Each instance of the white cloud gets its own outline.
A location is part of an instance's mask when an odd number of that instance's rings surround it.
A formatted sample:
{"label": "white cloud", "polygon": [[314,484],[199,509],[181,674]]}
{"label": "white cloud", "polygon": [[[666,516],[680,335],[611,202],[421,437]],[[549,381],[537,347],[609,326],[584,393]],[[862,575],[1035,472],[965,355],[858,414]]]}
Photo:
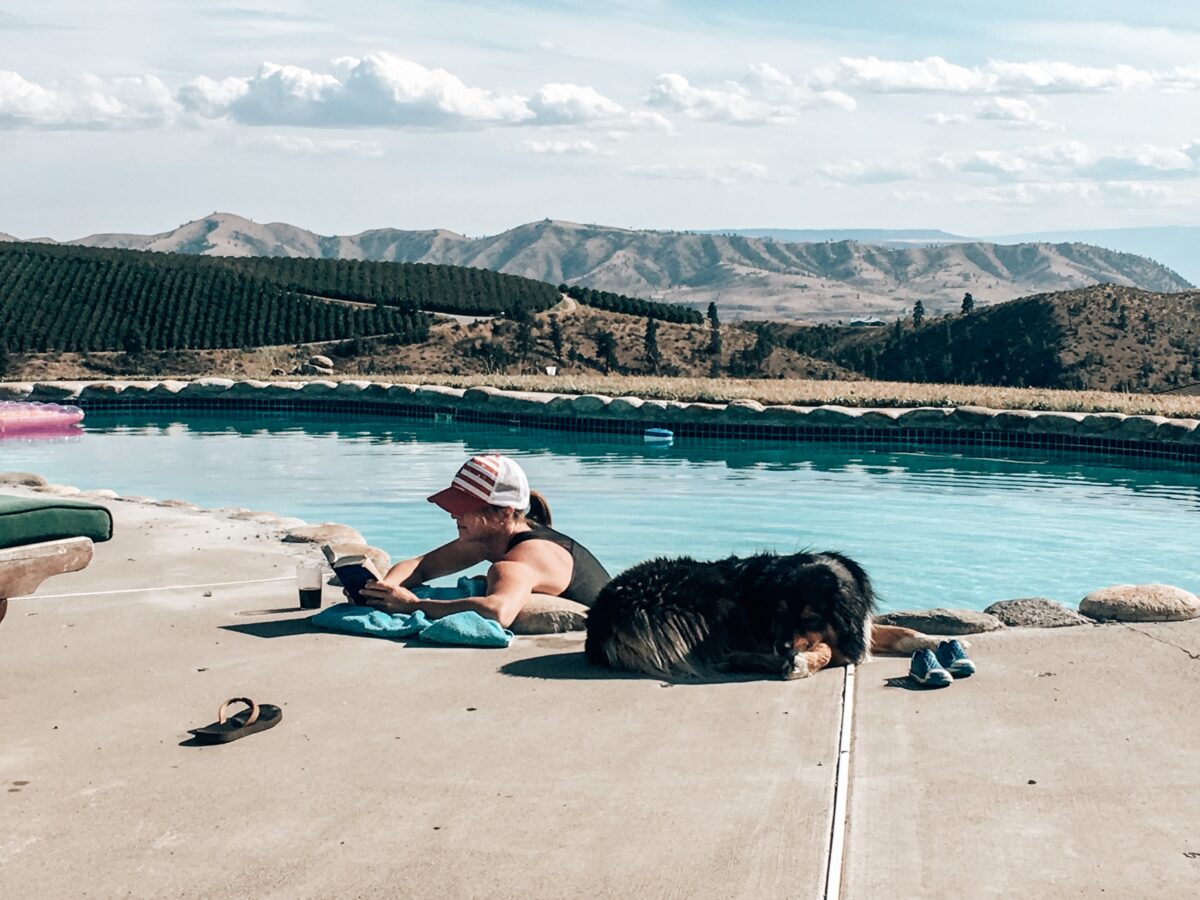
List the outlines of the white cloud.
{"label": "white cloud", "polygon": [[970,121],[970,117],[964,114],[959,113],[949,114],[942,112],[936,112],[924,117],[923,121],[929,124],[941,126],[962,124]]}
{"label": "white cloud", "polygon": [[1083,142],[1067,140],[1008,150],[986,149],[947,152],[922,162],[893,162],[853,161],[819,167],[817,173],[832,181],[845,184],[874,184],[906,180],[921,181],[944,181],[947,176],[959,175],[984,183],[1019,185],[1075,184],[1070,189],[1078,194],[1086,183],[1170,180],[1200,178],[1200,142],[1169,149],[1147,145],[1100,155]]}
{"label": "white cloud", "polygon": [[718,87],[699,87],[691,84],[685,76],[675,73],[659,74],[647,97],[647,104],[681,113],[695,120],[743,125],[788,124],[795,122],[802,110],[820,106],[851,110],[856,109],[856,101],[839,90],[815,90],[794,81],[791,77],[766,63],[752,65],[740,81],[727,82]]}
{"label": "white cloud", "polygon": [[140,76],[103,79],[94,75],[85,74],[54,87],[46,87],[27,80],[14,71],[0,71],[0,128],[91,129],[96,130],[156,127],[171,122],[179,112],[179,106],[164,83],[152,76]]}
{"label": "white cloud", "polygon": [[987,176],[999,180],[1020,181],[1071,175],[1092,162],[1093,154],[1087,145],[1077,141],[1062,141],[1049,144],[1012,150],[980,150],[964,152],[952,152],[940,155],[932,161],[933,172],[957,172]]}
{"label": "white cloud", "polygon": [[918,60],[882,60],[875,57],[842,57],[836,65],[818,68],[809,79],[809,86],[822,90],[860,90],[882,93],[945,93],[968,94],[1017,93],[1090,93],[1139,90],[1181,91],[1200,88],[1200,69],[1183,67],[1160,70],[1142,69],[1122,64],[1109,67],[1082,66],[1062,61],[1013,62],[993,60],[982,66],[970,67],[954,64],[941,57],[934,56]]}
{"label": "white cloud", "polygon": [[978,203],[982,202],[1044,209],[1053,206],[1066,206],[1085,203],[1091,206],[1103,205],[1116,208],[1135,208],[1194,207],[1200,200],[1200,192],[1193,187],[1183,190],[1168,188],[1161,184],[1133,181],[1070,181],[1064,182],[995,185],[978,188],[959,194],[955,202]]}
{"label": "white cloud", "polygon": [[745,89],[737,85],[728,85],[723,89],[693,87],[684,76],[672,73],[665,73],[658,76],[647,97],[647,104],[676,111],[696,120],[744,125],[760,125],[770,123],[794,121],[794,115],[786,107],[775,107],[751,97]]}
{"label": "white cloud", "polygon": [[242,148],[253,151],[291,156],[315,156],[336,155],[378,157],[384,154],[383,146],[378,141],[315,139],[307,136],[276,134],[249,137],[238,142]]}
{"label": "white cloud", "polygon": [[815,91],[794,81],[791,77],[766,63],[751,65],[744,83],[752,89],[756,88],[770,101],[802,109],[813,107],[829,107],[852,111],[856,109],[857,103],[852,97],[838,90]]}
{"label": "white cloud", "polygon": [[976,119],[1021,123],[1031,123],[1037,120],[1038,114],[1034,107],[1026,101],[1017,98],[1005,97],[994,97],[976,104]]}
{"label": "white cloud", "polygon": [[650,111],[635,111],[630,114],[628,124],[634,127],[650,130],[657,130],[669,135],[676,135],[676,129],[673,123],[661,113]]}
{"label": "white cloud", "polygon": [[1113,181],[1194,179],[1200,177],[1200,141],[1177,147],[1160,147],[1144,144],[1109,155],[1100,157],[1080,168],[1079,174],[1088,177]]}
{"label": "white cloud", "polygon": [[1050,144],[1008,151],[988,150],[943,154],[931,162],[934,170],[986,176],[995,180],[1026,183],[1059,181],[1100,182],[1140,182],[1200,179],[1200,141],[1174,147],[1146,145],[1118,149],[1108,154],[1099,154],[1079,141],[1062,141]]}
{"label": "white cloud", "polygon": [[936,112],[922,118],[925,123],[939,126],[964,124],[972,120],[990,122],[1011,129],[1027,129],[1047,131],[1063,130],[1058,126],[1040,118],[1040,111],[1034,104],[1018,98],[999,96],[986,98],[975,102],[973,114]]}
{"label": "white cloud", "polygon": [[554,140],[547,141],[527,140],[522,142],[521,149],[534,154],[553,155],[598,155],[602,152],[593,142],[585,140],[568,141]]}
{"label": "white cloud", "polygon": [[317,127],[420,127],[446,129],[520,125],[602,124],[671,129],[670,123],[657,113],[627,113],[621,105],[589,86],[567,83],[546,83],[530,97],[469,85],[445,69],[432,69],[385,52],[361,57],[345,57],[334,60],[332,73],[319,73],[302,67],[267,63],[251,78],[196,78],[180,89],[179,99],[188,111],[205,118],[224,118],[246,125],[287,125]]}
{"label": "white cloud", "polygon": [[446,70],[430,68],[383,52],[360,58],[346,57],[333,61],[337,74],[317,73],[301,67],[264,63],[257,75],[243,80],[245,88],[237,88],[234,78],[218,82],[205,78],[196,79],[180,91],[180,99],[191,112],[208,117],[226,116],[245,125],[298,125],[320,127],[385,126],[461,126],[520,122],[536,117],[525,99],[514,94],[494,92],[467,85]]}
{"label": "white cloud", "polygon": [[204,76],[200,76],[182,87],[179,92],[179,100],[186,109],[202,117],[213,118],[223,116],[226,110],[249,93],[249,83],[247,79],[230,77],[217,81]]}
{"label": "white cloud", "polygon": [[910,180],[921,177],[921,169],[917,166],[899,163],[869,163],[858,161],[852,161],[847,163],[822,165],[818,169],[818,173],[826,179],[839,184],[879,184]]}
{"label": "white cloud", "polygon": [[628,167],[625,172],[631,176],[657,180],[707,181],[723,184],[739,182],[768,180],[769,172],[766,166],[752,161],[739,161],[708,168],[665,164],[657,164]]}
{"label": "white cloud", "polygon": [[922,60],[908,61],[881,60],[875,57],[860,58],[842,57],[836,66],[824,67],[815,71],[810,81],[814,85],[828,89],[843,88],[855,88],[877,92],[927,92],[982,93],[994,88],[994,80],[978,69],[973,69],[955,65],[940,57],[930,57]]}
{"label": "white cloud", "polygon": [[539,123],[574,123],[617,118],[625,111],[620,105],[600,94],[591,87],[568,84],[547,84],[540,89],[529,102],[529,107],[536,116]]}
{"label": "white cloud", "polygon": [[1124,91],[1138,89],[1151,89],[1169,84],[1170,74],[1138,69],[1127,65],[1118,65],[1106,68],[1080,66],[1058,61],[1042,61],[1019,63],[992,61],[987,64],[987,71],[994,77],[999,89],[1017,92],[1052,92],[1056,93]]}

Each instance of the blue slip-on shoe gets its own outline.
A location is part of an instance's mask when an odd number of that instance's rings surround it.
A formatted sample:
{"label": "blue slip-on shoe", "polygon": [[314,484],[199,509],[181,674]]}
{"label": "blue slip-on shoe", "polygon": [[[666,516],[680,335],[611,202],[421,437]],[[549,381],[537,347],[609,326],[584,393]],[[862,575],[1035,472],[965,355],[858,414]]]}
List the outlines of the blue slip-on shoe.
{"label": "blue slip-on shoe", "polygon": [[973,661],[969,659],[960,642],[954,639],[940,642],[936,652],[937,662],[948,671],[953,678],[964,678],[973,675],[976,671],[976,667]]}
{"label": "blue slip-on shoe", "polygon": [[927,687],[942,687],[950,685],[953,681],[951,674],[940,664],[934,652],[926,649],[914,652],[911,662],[909,675],[917,684]]}

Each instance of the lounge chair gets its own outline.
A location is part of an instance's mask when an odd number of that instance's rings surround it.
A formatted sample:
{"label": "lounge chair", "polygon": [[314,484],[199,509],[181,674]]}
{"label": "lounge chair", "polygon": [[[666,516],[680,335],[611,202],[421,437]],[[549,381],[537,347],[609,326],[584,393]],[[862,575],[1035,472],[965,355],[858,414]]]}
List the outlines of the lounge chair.
{"label": "lounge chair", "polygon": [[107,509],[98,505],[55,498],[34,498],[0,495],[0,622],[6,614],[9,598],[32,593],[48,578],[54,575],[84,569],[91,561],[94,542],[108,541],[112,535],[112,517]]}

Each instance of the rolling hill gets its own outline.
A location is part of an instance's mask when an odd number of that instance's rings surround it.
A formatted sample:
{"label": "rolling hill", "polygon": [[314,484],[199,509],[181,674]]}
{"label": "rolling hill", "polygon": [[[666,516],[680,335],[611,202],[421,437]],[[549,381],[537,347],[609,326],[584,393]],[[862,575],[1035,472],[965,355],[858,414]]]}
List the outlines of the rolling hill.
{"label": "rolling hill", "polygon": [[[32,243],[0,243],[0,346],[15,352],[76,352],[124,350],[135,355],[144,351],[240,347],[353,338],[362,335],[386,335],[397,343],[425,340],[429,319],[408,296],[390,302],[348,302],[321,298],[299,278],[279,277],[280,272],[249,272],[228,260]],[[334,288],[340,297],[378,300],[378,293],[359,266]],[[482,272],[490,280],[507,277]]]}
{"label": "rolling hill", "polygon": [[974,312],[926,319],[919,328],[910,320],[879,328],[782,327],[776,331],[776,341],[798,352],[835,363],[870,377],[888,380],[1144,392],[1158,392],[1200,382],[1200,291],[1160,294],[1120,286],[1100,285],[1074,291],[1035,295]]}
{"label": "rolling hill", "polygon": [[1103,282],[1163,292],[1186,290],[1191,285],[1171,270],[1147,258],[1076,243],[1003,245],[979,242],[896,248],[851,241],[800,244],[731,234],[641,231],[547,220],[523,225],[493,236],[471,238],[444,230],[413,231],[377,229],[350,236],[323,236],[285,223],[261,224],[231,214],[217,213],[155,235],[97,234],[71,242],[85,245],[220,256],[289,256],[435,263],[483,268],[539,280],[684,303],[700,309],[715,300],[724,318],[794,318],[830,321],[868,315],[893,318],[904,313],[919,298],[931,312],[956,309],[964,292],[970,291],[981,306],[1035,293],[1069,290]]}
{"label": "rolling hill", "polygon": [[1164,264],[1195,284],[1200,284],[1200,226],[1160,226],[1043,232],[1008,235],[984,238],[998,243],[1047,242],[1082,242],[1117,251],[1148,256]]}

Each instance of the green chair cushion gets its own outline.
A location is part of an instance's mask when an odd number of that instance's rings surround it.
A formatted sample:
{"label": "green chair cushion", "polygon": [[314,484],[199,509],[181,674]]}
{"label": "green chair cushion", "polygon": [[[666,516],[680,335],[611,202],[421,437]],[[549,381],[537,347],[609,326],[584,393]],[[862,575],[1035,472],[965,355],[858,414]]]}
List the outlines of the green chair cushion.
{"label": "green chair cushion", "polygon": [[0,549],[74,537],[87,537],[96,542],[108,541],[112,536],[112,516],[108,509],[99,505],[56,498],[48,499],[0,495]]}

